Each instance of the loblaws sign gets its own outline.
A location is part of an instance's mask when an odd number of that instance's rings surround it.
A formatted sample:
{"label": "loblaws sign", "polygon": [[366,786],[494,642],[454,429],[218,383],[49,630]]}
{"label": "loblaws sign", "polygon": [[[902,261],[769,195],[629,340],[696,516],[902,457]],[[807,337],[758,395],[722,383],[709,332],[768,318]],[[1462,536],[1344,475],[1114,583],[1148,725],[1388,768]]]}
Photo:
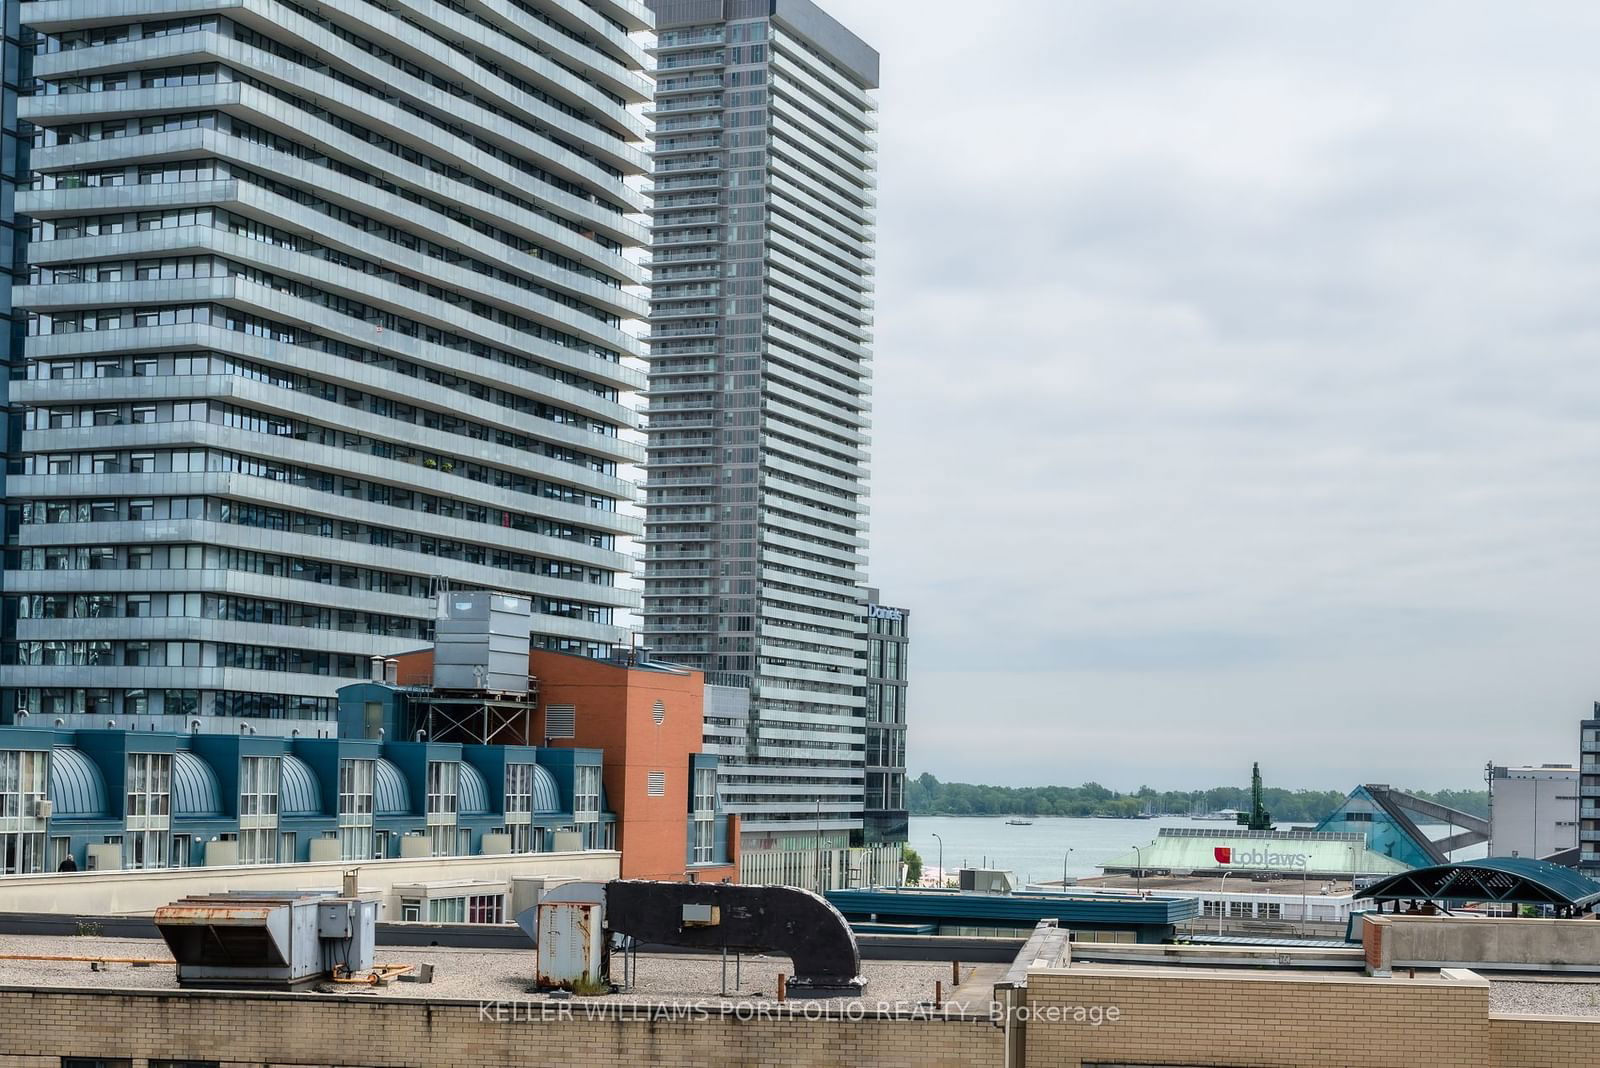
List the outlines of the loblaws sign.
{"label": "loblaws sign", "polygon": [[1226,846],[1215,846],[1213,851],[1216,862],[1225,866],[1260,869],[1303,869],[1309,866],[1310,855],[1305,853],[1279,853],[1264,849],[1238,849]]}

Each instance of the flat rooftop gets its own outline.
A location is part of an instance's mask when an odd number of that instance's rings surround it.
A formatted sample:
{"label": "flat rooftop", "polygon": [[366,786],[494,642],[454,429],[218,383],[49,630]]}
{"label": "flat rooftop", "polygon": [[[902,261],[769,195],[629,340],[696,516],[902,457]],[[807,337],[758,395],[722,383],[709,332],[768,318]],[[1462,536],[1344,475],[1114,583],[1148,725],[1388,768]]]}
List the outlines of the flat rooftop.
{"label": "flat rooftop", "polygon": [[[96,971],[89,961],[0,959],[0,987],[179,990],[174,965],[170,954],[162,939],[42,935],[0,935],[0,958],[21,956],[149,959],[150,965],[113,962]],[[393,982],[383,987],[325,982],[307,988],[308,997],[321,993],[416,999],[488,1001],[544,1001],[549,995],[529,992],[535,978],[536,951],[531,944],[525,949],[451,949],[427,947],[378,947],[377,964],[434,965],[432,983]],[[735,956],[727,957],[728,998],[721,998],[721,956],[640,953],[637,958],[636,986],[631,992],[575,1000],[625,1003],[696,1002],[714,1010],[720,1004],[776,1003],[777,974],[793,975],[793,965],[787,956],[743,956],[738,971],[740,982],[735,986]],[[861,970],[868,984],[861,998],[806,999],[791,991],[787,1001],[823,1004],[833,1007],[859,1005],[871,1013],[883,1003],[932,1002],[936,982],[942,983],[945,996],[950,998],[952,973],[949,962],[864,961]],[[995,966],[963,965],[963,985],[970,986],[974,977],[992,977]],[[614,979],[622,975],[621,955],[612,957]],[[987,1011],[988,989],[984,989],[982,1011]]]}
{"label": "flat rooftop", "polygon": [[[86,936],[0,935],[0,987],[89,991],[98,989],[180,991],[165,944],[157,939],[121,939]],[[299,996],[335,995],[407,1000],[543,1002],[549,995],[530,993],[535,950],[465,950],[425,947],[394,947],[380,950],[379,963],[433,964],[432,983],[392,983],[385,987],[323,983],[309,988]],[[734,957],[728,958],[729,996],[721,998],[721,957],[683,954],[639,954],[636,988],[630,992],[574,1001],[646,1005],[695,1003],[713,1011],[721,1005],[775,1004],[776,976],[793,972],[787,957],[744,956],[737,990],[734,985]],[[950,964],[942,962],[864,961],[867,988],[862,998],[807,999],[791,996],[789,1002],[841,1008],[859,1006],[867,1012],[931,1003],[935,982],[941,982],[947,1006],[964,1005],[967,1012],[986,1012],[992,985],[1004,977],[1006,965],[962,965],[961,984],[952,990]],[[1489,1002],[1492,1013],[1600,1017],[1600,977],[1504,978],[1489,974]],[[1371,979],[1348,971],[1241,969],[1125,964],[1087,964],[1078,966],[1102,974],[1255,977],[1355,983],[1405,983],[1409,978]],[[2,959],[17,956],[112,958],[149,960],[147,967],[118,961],[94,970],[88,961]],[[1437,972],[1418,971],[1418,978],[1437,978]]]}
{"label": "flat rooftop", "polygon": [[[1076,886],[1084,888],[1121,889],[1131,890],[1139,889],[1160,893],[1166,891],[1202,891],[1235,893],[1279,894],[1298,896],[1302,893],[1302,884],[1310,897],[1321,896],[1321,887],[1328,886],[1330,896],[1349,895],[1355,890],[1350,880],[1340,880],[1311,876],[1303,880],[1295,876],[1257,882],[1242,874],[1229,877],[1224,887],[1215,876],[1148,876],[1138,879],[1131,875],[1111,875],[1078,879]],[[1036,884],[1043,886],[1060,885],[1056,882]]]}

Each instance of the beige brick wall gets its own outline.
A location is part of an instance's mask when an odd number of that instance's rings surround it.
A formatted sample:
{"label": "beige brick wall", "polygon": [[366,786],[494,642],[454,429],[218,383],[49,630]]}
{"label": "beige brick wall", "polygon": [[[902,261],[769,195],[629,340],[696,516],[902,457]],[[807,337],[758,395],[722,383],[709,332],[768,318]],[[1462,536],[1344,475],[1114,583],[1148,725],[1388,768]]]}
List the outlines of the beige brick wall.
{"label": "beige brick wall", "polygon": [[[677,1020],[529,1018],[525,1004],[513,1019],[486,1018],[475,1003],[350,996],[95,991],[91,992],[0,990],[0,1068],[57,1068],[61,1056],[130,1058],[138,1068],[151,1058],[211,1059],[228,1066],[418,1068],[618,1064],[631,1068],[772,1065],[782,1068],[1000,1068],[1004,1035],[985,1018],[840,1020],[709,1017]],[[1077,1068],[1086,1063],[1228,1066],[1232,1068],[1567,1068],[1598,1063],[1600,1019],[1490,1015],[1483,981],[1316,979],[1278,974],[1144,968],[1124,970],[1082,965],[1030,977],[1025,1068]],[[1097,1027],[1070,1019],[1078,1007],[1118,1010]],[[1061,1020],[1042,1019],[1053,1007]]]}
{"label": "beige brick wall", "polygon": [[[1456,982],[1434,979],[1311,978],[1285,974],[1141,968],[1136,971],[1080,965],[1067,970],[1032,974],[1028,981],[1027,1068],[1077,1068],[1084,1063],[1222,1065],[1244,1068],[1415,1068],[1420,1065],[1460,1068],[1501,1068],[1491,1051],[1486,982],[1476,978]],[[1116,1007],[1117,1019],[1094,1026],[1069,1019],[1053,1022],[1041,1016],[1080,1006]]]}
{"label": "beige brick wall", "polygon": [[22,991],[0,989],[0,1068],[55,1068],[59,1056],[127,1057],[139,1064],[149,1058],[198,1058],[252,1065],[357,1066],[452,1068],[549,1065],[563,1068],[608,1062],[629,1068],[772,1065],[788,1068],[962,1068],[1000,1064],[1002,1034],[986,1019],[737,1019],[721,1016],[689,1020],[586,1020],[579,1012],[569,1019],[484,1019],[476,1003],[342,996],[194,993]]}
{"label": "beige brick wall", "polygon": [[1512,1068],[1574,1068],[1600,1062],[1600,1018],[1515,1015],[1506,1014],[1490,1016],[1490,1038],[1496,1064]]}

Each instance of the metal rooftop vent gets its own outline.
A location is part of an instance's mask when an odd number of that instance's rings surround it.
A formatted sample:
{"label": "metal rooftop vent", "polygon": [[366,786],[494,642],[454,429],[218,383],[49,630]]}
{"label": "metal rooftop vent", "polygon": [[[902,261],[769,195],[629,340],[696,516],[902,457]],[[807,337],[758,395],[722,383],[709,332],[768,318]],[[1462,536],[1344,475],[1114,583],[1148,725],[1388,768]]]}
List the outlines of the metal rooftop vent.
{"label": "metal rooftop vent", "polygon": [[722,949],[786,954],[796,969],[789,988],[810,997],[857,996],[864,988],[856,936],[841,913],[821,896],[798,888],[712,883],[676,883],[636,880],[616,880],[606,883],[571,882],[550,892],[535,906],[516,915],[515,922],[539,947],[539,983],[542,988],[608,980],[607,940],[595,937],[599,925],[612,934],[628,935],[642,944],[684,946],[708,952]]}
{"label": "metal rooftop vent", "polygon": [[323,979],[371,972],[378,902],[298,893],[238,891],[187,897],[158,909],[153,920],[175,958],[179,986],[293,988]]}

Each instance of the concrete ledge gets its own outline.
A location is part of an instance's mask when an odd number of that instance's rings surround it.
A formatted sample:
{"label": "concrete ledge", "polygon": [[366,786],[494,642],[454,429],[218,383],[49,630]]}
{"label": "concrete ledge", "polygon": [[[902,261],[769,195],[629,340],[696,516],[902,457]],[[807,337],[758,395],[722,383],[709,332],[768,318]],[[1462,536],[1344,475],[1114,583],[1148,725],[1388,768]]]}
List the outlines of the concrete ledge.
{"label": "concrete ledge", "polygon": [[1488,980],[1467,969],[1451,969],[1438,975],[1419,976],[1415,978],[1367,976],[1346,971],[1307,972],[1259,971],[1173,965],[1113,964],[1091,964],[1075,962],[1067,968],[1034,970],[1029,977],[1054,976],[1075,979],[1097,978],[1131,980],[1140,978],[1289,985],[1331,984],[1351,986],[1460,989],[1464,987],[1489,987]]}
{"label": "concrete ledge", "polygon": [[1073,947],[1073,960],[1080,962],[1197,966],[1291,969],[1359,969],[1364,965],[1360,948],[1181,945],[1115,943],[1079,943]]}

